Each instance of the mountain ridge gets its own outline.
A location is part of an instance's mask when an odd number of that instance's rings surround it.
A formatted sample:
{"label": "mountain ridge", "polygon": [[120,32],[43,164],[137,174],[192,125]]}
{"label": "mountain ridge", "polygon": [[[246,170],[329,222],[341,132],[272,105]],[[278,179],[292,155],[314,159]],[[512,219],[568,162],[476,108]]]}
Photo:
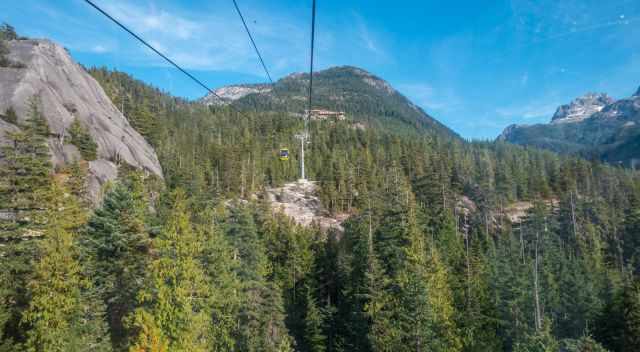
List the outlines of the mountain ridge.
{"label": "mountain ridge", "polygon": [[[353,66],[337,66],[314,72],[314,108],[346,112],[354,121],[362,123],[379,123],[390,128],[407,128],[422,131],[430,131],[451,137],[461,139],[459,135],[417,106],[385,80],[361,68]],[[231,85],[218,88],[215,92],[223,98],[222,102],[210,93],[198,101],[213,106],[230,105],[239,108],[270,110],[303,113],[307,108],[307,101],[309,73],[294,72],[280,79],[272,84],[268,83]]]}
{"label": "mountain ridge", "polygon": [[603,93],[596,94],[590,93],[574,100],[570,103],[559,107],[549,123],[545,124],[525,125],[511,125],[506,127],[497,139],[503,141],[546,149],[561,153],[576,154],[589,158],[595,158],[611,163],[632,166],[637,165],[640,158],[640,148],[636,148],[640,139],[640,90],[630,97],[616,100]]}

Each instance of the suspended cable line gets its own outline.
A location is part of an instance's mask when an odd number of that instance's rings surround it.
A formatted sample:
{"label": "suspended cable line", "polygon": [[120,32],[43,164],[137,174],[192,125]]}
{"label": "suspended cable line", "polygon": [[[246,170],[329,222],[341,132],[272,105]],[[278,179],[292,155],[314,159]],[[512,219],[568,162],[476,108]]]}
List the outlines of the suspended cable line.
{"label": "suspended cable line", "polygon": [[[310,62],[310,70],[309,89],[308,106],[308,110],[307,119],[310,119],[312,104],[313,81],[314,61],[314,53],[315,31],[316,9],[316,0],[312,0],[312,12],[311,35],[311,39]],[[305,125],[305,129],[307,128]]]}
{"label": "suspended cable line", "polygon": [[[106,17],[112,21],[139,41],[177,69],[206,90],[223,103],[224,99],[207,86],[201,81],[177,64],[172,60],[151,45],[119,21],[113,17],[104,10],[98,6],[90,0],[86,0],[84,1],[94,8]],[[233,110],[239,113],[241,113],[237,110],[230,106]]]}
{"label": "suspended cable line", "polygon": [[274,83],[265,63],[261,54],[248,27],[236,0],[233,0],[234,5],[237,12],[239,16],[248,35],[254,49],[265,72],[271,84],[273,84]]}
{"label": "suspended cable line", "polygon": [[304,146],[309,138],[308,124],[311,117],[311,112],[313,104],[312,98],[313,94],[314,49],[315,35],[316,6],[316,0],[312,0],[312,11],[311,34],[310,66],[309,77],[308,104],[307,115],[304,119],[304,129],[303,133],[299,136],[301,143],[301,158],[300,162],[301,172],[301,179],[306,181],[305,168],[305,159]]}

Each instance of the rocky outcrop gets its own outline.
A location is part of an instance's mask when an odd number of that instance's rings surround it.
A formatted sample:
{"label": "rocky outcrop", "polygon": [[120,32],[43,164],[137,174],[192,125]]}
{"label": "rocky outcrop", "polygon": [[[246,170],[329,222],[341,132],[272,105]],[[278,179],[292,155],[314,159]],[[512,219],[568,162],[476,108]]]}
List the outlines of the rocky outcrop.
{"label": "rocky outcrop", "polygon": [[254,85],[238,85],[222,87],[215,90],[215,95],[210,93],[201,100],[201,102],[207,105],[227,105],[250,94],[258,94],[272,92],[272,86],[267,84],[256,84]]}
{"label": "rocky outcrop", "polygon": [[552,118],[551,123],[562,123],[579,122],[591,117],[596,113],[602,111],[604,107],[614,102],[614,99],[603,93],[589,93],[576,99],[569,104],[560,106],[557,110]]}
{"label": "rocky outcrop", "polygon": [[276,212],[281,212],[285,215],[291,218],[298,224],[304,226],[308,226],[315,224],[324,230],[332,229],[342,233],[343,229],[341,223],[346,219],[347,215],[341,216],[331,217],[322,207],[319,199],[316,195],[317,191],[317,185],[313,182],[305,180],[300,180],[297,182],[287,183],[283,187],[273,188],[267,188],[266,194],[272,208]]}
{"label": "rocky outcrop", "polygon": [[518,128],[523,126],[525,125],[512,124],[508,126],[503,130],[503,131],[497,138],[498,141],[508,141],[509,139]]}
{"label": "rocky outcrop", "polygon": [[[90,162],[90,178],[88,182],[93,200],[98,200],[100,187],[103,183],[116,177],[117,162],[123,162],[162,178],[162,170],[155,151],[139,133],[135,131],[123,114],[115,107],[102,88],[80,65],[75,62],[64,48],[48,40],[15,40],[7,42],[10,50],[9,59],[22,64],[24,68],[0,68],[0,113],[12,106],[18,116],[18,125],[28,118],[30,101],[35,101],[46,118],[52,134],[49,141],[53,164],[58,167],[81,157],[76,148],[68,144],[67,131],[70,125],[76,120],[86,129],[97,145],[97,160]],[[5,132],[18,127],[5,123],[0,125],[0,141]]]}

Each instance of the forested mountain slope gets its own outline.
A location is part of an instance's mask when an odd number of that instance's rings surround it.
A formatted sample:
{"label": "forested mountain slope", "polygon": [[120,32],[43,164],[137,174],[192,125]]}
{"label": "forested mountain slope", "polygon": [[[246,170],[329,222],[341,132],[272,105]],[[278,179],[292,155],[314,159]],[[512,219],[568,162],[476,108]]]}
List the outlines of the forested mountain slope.
{"label": "forested mountain slope", "polygon": [[[350,119],[369,125],[404,131],[429,131],[452,137],[459,138],[455,133],[422,110],[397,91],[386,81],[362,69],[349,66],[342,66],[314,72],[314,109],[323,109],[345,112]],[[239,108],[260,111],[284,111],[294,114],[303,114],[307,108],[309,73],[294,73],[279,80],[272,85],[268,84],[244,85],[223,87],[215,91],[224,101],[210,94],[201,100],[206,104],[221,105],[230,104]]]}
{"label": "forested mountain slope", "polygon": [[571,153],[590,158],[600,159],[612,163],[635,167],[640,164],[640,106],[640,88],[637,94],[625,99],[614,100],[604,94],[595,94],[591,93],[577,99],[570,104],[559,107],[550,124],[524,125],[513,125],[508,127],[498,139],[514,143],[548,149],[561,153]]}
{"label": "forested mountain slope", "polygon": [[[297,351],[312,351],[321,348],[334,351],[411,350],[426,343],[433,351],[482,350],[524,351],[541,344],[550,350],[597,346],[590,335],[613,350],[623,351],[622,332],[626,319],[619,303],[638,288],[631,274],[635,269],[637,215],[640,197],[638,174],[573,157],[502,143],[467,143],[440,133],[425,133],[417,137],[413,131],[380,128],[354,129],[348,121],[313,121],[307,163],[310,179],[319,181],[322,203],[334,212],[353,214],[339,239],[312,234],[301,228],[290,228],[285,219],[273,220],[264,202],[252,206],[259,239],[254,249],[263,248],[272,268],[266,277],[282,292],[285,325]],[[204,106],[171,98],[120,73],[91,70],[115,100],[121,94],[133,109],[147,109],[150,113],[135,113],[130,116],[150,116],[133,125],[155,125],[151,138],[160,155],[169,188],[181,187],[189,195],[191,212],[198,213],[226,198],[249,199],[267,186],[276,186],[298,178],[296,142],[292,136],[303,128],[300,118],[287,112],[258,112],[248,106],[241,115],[225,106]],[[510,223],[506,208],[514,201],[527,203],[525,219]],[[278,148],[288,146],[293,154],[289,163],[278,160]],[[232,246],[240,246],[234,233],[226,232]],[[610,318],[622,322],[619,327],[607,325]]]}
{"label": "forested mountain slope", "polygon": [[[206,105],[174,98],[123,73],[100,69],[88,70],[156,151],[165,175],[164,187],[156,186],[140,170],[124,170],[107,190],[103,205],[94,211],[80,205],[84,184],[61,179],[48,172],[30,172],[47,161],[39,152],[2,150],[3,157],[15,155],[18,167],[5,173],[28,187],[21,188],[24,198],[41,206],[26,208],[21,221],[0,216],[0,267],[0,351],[439,351],[640,351],[638,257],[640,246],[640,177],[636,172],[574,157],[503,143],[468,143],[434,129],[402,123],[391,129],[384,119],[365,128],[354,128],[352,121],[312,121],[307,163],[309,179],[318,181],[321,202],[331,211],[350,214],[340,233],[301,226],[271,211],[263,190],[298,179],[298,157],[294,135],[302,129],[301,117],[275,108],[257,109],[250,94],[234,102],[235,112],[227,105]],[[1,183],[0,206],[12,200],[12,190]],[[280,161],[277,150],[290,147],[290,161]],[[524,216],[511,217],[508,212],[516,201]],[[45,141],[38,137],[31,146],[41,149]],[[361,109],[345,106],[346,112]]]}

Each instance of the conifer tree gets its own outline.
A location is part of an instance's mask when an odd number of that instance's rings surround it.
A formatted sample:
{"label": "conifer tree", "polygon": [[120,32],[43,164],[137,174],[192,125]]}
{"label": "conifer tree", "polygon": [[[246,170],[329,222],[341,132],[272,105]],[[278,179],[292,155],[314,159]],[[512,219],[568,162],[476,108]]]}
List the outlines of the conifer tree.
{"label": "conifer tree", "polygon": [[77,201],[56,184],[52,192],[54,202],[48,212],[50,221],[45,231],[45,237],[38,245],[38,254],[34,268],[34,274],[28,283],[30,303],[22,318],[23,325],[29,326],[25,348],[30,351],[111,351],[111,346],[107,336],[107,329],[103,317],[102,304],[95,295],[91,282],[86,277],[79,256],[74,236],[70,231],[79,227],[75,221],[82,221],[82,212],[77,206]]}
{"label": "conifer tree", "polygon": [[47,144],[49,133],[48,125],[38,106],[38,100],[34,97],[31,101],[29,117],[21,132],[7,132],[9,143],[1,148],[4,165],[0,170],[0,208],[13,214],[8,220],[3,218],[0,226],[3,236],[21,236],[26,230],[36,231],[46,223],[44,206],[51,201],[51,169],[50,156]]}
{"label": "conifer tree", "polygon": [[269,273],[267,257],[265,251],[264,244],[258,236],[257,227],[249,208],[245,206],[236,205],[231,210],[226,229],[227,235],[235,250],[234,258],[238,263],[238,277],[243,281],[242,288],[242,303],[239,311],[238,320],[239,329],[236,350],[245,352],[254,351],[275,351],[282,352],[291,350],[291,339],[284,323],[284,305],[281,291],[274,283],[267,280]]}
{"label": "conifer tree", "polygon": [[26,350],[36,352],[91,351],[111,351],[99,304],[89,301],[86,293],[91,289],[91,284],[83,276],[82,269],[76,257],[72,235],[63,229],[56,226],[49,231],[41,246],[41,258],[34,268],[34,275],[29,284],[29,288],[31,299],[29,307],[23,316],[23,323],[29,328],[25,345]]}
{"label": "conifer tree", "polygon": [[542,330],[526,333],[522,340],[515,343],[513,350],[515,352],[555,352],[559,350],[559,343],[552,334],[549,322],[548,321],[543,324]]}
{"label": "conifer tree", "polygon": [[327,350],[326,345],[327,339],[324,333],[325,327],[324,328],[325,318],[324,313],[318,306],[314,296],[308,284],[305,288],[306,294],[305,323],[304,339],[307,351],[312,352],[324,352]]}
{"label": "conifer tree", "polygon": [[0,281],[0,303],[4,305],[2,309],[7,319],[3,327],[2,338],[6,344],[15,343],[25,340],[24,330],[20,325],[22,312],[28,307],[29,301],[27,285],[33,272],[32,264],[36,257],[37,247],[34,239],[44,237],[50,219],[47,212],[52,206],[52,184],[50,157],[47,144],[48,126],[44,117],[39,110],[37,97],[31,100],[28,119],[19,132],[6,132],[8,143],[0,148],[2,167],[0,167],[0,211],[4,213],[0,218],[0,255],[0,265],[6,275],[6,280]]}
{"label": "conifer tree", "polygon": [[[195,231],[190,220],[184,193],[179,190],[174,193],[172,208],[163,229],[153,244],[158,256],[149,264],[145,287],[138,295],[141,306],[128,319],[129,325],[134,331],[130,350],[133,351],[147,345],[149,341],[161,341],[160,346],[166,345],[170,351],[183,352],[191,352],[206,351],[211,344],[209,329],[211,321],[207,280],[202,264],[198,259],[202,257],[202,240],[200,234]],[[149,338],[149,331],[154,332],[153,338]],[[159,337],[156,332],[162,332]]]}
{"label": "conifer tree", "polygon": [[563,340],[561,344],[561,350],[564,352],[607,352],[607,350],[590,336],[583,336],[578,339],[573,339]]}
{"label": "conifer tree", "polygon": [[84,246],[92,262],[92,275],[94,284],[99,290],[102,299],[107,308],[107,319],[109,323],[111,338],[114,346],[121,347],[126,342],[127,332],[123,324],[123,318],[132,312],[136,305],[136,296],[141,289],[146,268],[148,263],[150,240],[145,224],[146,204],[139,202],[145,198],[129,184],[117,183],[111,189],[105,197],[102,207],[96,210],[88,222],[83,241]]}
{"label": "conifer tree", "polygon": [[209,208],[202,213],[197,215],[201,218],[199,225],[199,232],[204,236],[203,241],[202,262],[207,278],[209,288],[211,316],[212,320],[210,327],[211,335],[212,350],[217,351],[233,350],[237,331],[237,318],[241,303],[240,282],[236,276],[237,262],[233,262],[234,251],[221,228],[220,220],[213,210]]}
{"label": "conifer tree", "polygon": [[72,123],[69,128],[69,133],[71,138],[70,143],[76,146],[79,150],[83,158],[88,161],[94,161],[97,157],[97,145],[89,133],[82,125],[78,119],[74,119]]}
{"label": "conifer tree", "polygon": [[622,350],[627,351],[631,351],[640,350],[640,282],[635,278],[627,283],[623,291],[622,300],[623,326],[622,337],[623,335]]}
{"label": "conifer tree", "polygon": [[[13,124],[17,124],[18,120],[17,114],[12,106],[8,107],[10,108],[7,108],[3,116],[1,117],[7,122]],[[1,52],[1,48],[0,50]]]}

